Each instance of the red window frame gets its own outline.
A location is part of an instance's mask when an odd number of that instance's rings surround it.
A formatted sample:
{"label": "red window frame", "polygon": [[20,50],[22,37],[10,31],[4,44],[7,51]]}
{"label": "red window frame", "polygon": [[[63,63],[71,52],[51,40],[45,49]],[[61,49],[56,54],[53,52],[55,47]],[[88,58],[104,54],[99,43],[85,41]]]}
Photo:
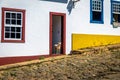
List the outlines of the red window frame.
{"label": "red window frame", "polygon": [[[2,33],[1,38],[1,42],[6,42],[17,43],[21,42],[19,43],[24,43],[25,41],[25,13],[26,11],[22,9],[8,8],[4,8],[3,6],[2,11],[2,28],[1,35]],[[21,12],[23,14],[22,21],[22,31],[21,40],[13,40],[15,39],[11,40],[13,39],[6,40],[8,39],[5,39],[5,33],[4,35],[5,29],[5,23],[4,25],[5,21],[5,11],[10,11],[17,12]]]}

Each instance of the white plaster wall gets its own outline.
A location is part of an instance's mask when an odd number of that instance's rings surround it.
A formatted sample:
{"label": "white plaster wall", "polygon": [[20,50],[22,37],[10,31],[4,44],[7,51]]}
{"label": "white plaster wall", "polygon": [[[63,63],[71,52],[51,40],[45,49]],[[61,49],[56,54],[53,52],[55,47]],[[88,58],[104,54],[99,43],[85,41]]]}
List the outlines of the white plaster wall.
{"label": "white plaster wall", "polygon": [[[77,2],[74,9],[72,9],[72,11],[70,15],[68,15],[67,16],[67,34],[68,32],[67,37],[67,51],[70,51],[71,47],[71,35],[72,33],[83,34],[96,34],[111,35],[120,35],[120,27],[116,28],[113,28],[110,22],[111,22],[111,0],[104,0],[104,24],[100,24],[90,23],[90,0],[80,0],[80,2]],[[120,1],[120,0],[117,0],[119,1]],[[68,14],[68,12],[66,13]]]}
{"label": "white plaster wall", "polygon": [[110,0],[104,0],[104,24],[102,24],[90,23],[90,0],[87,1],[89,2],[84,1],[86,0],[82,0],[76,4],[75,9],[73,9],[71,14],[68,19],[71,20],[72,20],[70,24],[68,25],[72,25],[73,28],[71,28],[72,32],[75,33],[83,33],[98,34],[106,34],[111,35],[109,34],[114,35],[120,35],[120,27],[115,29],[115,27],[114,29],[110,23],[111,19],[110,21],[111,17],[110,19],[111,14],[110,7],[111,9],[110,4]]}
{"label": "white plaster wall", "polygon": [[[26,11],[26,16],[25,29],[26,27],[25,34],[25,43],[0,43],[0,57],[4,57],[19,56],[25,56],[40,55],[44,55],[49,54],[49,12],[62,12],[66,13],[66,9],[65,7],[66,5],[62,3],[52,2],[43,1],[39,0],[1,0],[0,3],[0,10],[2,6],[3,7],[10,8],[25,9]],[[0,23],[1,23],[1,16],[0,17]],[[0,25],[0,31],[1,31],[1,26],[1,24]],[[0,16],[1,14],[1,9],[0,11]],[[0,35],[1,36],[1,33],[2,32],[0,32]],[[1,40],[1,38],[0,36],[0,40]]]}

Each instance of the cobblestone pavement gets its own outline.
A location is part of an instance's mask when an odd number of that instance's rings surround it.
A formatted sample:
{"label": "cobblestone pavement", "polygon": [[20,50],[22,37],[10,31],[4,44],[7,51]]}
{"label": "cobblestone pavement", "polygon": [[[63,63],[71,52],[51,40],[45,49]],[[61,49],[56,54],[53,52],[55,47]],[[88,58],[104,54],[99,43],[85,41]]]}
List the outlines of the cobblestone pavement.
{"label": "cobblestone pavement", "polygon": [[105,51],[101,51],[100,53],[89,54],[83,53],[85,54],[68,55],[68,57],[61,58],[57,60],[52,59],[52,60],[37,64],[33,64],[19,67],[15,68],[5,69],[7,70],[1,70],[0,73],[0,80],[120,80],[120,50],[119,48],[117,49],[113,49],[109,50],[109,53]]}

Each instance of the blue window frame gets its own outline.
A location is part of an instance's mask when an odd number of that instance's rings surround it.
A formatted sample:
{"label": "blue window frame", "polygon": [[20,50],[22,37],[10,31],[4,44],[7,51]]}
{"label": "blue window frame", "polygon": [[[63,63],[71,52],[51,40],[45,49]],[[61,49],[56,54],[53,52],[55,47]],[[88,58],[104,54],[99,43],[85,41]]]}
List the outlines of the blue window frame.
{"label": "blue window frame", "polygon": [[115,0],[111,0],[111,23],[112,25],[114,21],[115,22],[120,23],[120,1]]}
{"label": "blue window frame", "polygon": [[103,18],[103,0],[90,0],[90,23],[98,23],[103,24],[104,23]]}

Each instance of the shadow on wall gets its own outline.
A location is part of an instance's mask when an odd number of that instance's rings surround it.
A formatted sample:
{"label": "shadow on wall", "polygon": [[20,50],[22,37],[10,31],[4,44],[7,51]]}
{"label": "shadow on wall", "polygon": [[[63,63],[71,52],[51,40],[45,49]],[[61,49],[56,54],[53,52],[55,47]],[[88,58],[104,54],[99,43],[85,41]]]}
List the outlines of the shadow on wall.
{"label": "shadow on wall", "polygon": [[55,2],[66,3],[69,1],[67,0],[40,0],[43,1],[48,1]]}
{"label": "shadow on wall", "polygon": [[67,10],[69,14],[70,15],[72,11],[73,7],[74,9],[74,4],[72,0],[69,0],[69,3],[68,0],[38,0],[41,1],[45,1],[56,2],[63,3],[67,3],[68,2],[67,6]]}
{"label": "shadow on wall", "polygon": [[73,7],[74,9],[74,4],[72,0],[69,0],[67,7],[67,9],[69,13],[69,16],[71,14]]}

